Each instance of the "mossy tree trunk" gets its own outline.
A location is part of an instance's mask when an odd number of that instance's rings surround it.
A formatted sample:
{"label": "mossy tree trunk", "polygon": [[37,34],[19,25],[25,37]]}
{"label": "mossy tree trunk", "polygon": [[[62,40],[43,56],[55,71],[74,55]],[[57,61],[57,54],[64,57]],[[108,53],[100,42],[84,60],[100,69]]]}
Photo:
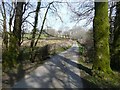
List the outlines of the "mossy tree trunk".
{"label": "mossy tree trunk", "polygon": [[93,67],[93,71],[96,72],[94,73],[99,72],[98,74],[102,72],[105,73],[110,73],[111,71],[110,64],[110,60],[109,45],[109,25],[108,10],[108,2],[95,2],[95,14],[93,23],[94,39],[94,47],[95,51],[94,56]]}
{"label": "mossy tree trunk", "polygon": [[112,55],[111,66],[116,69],[119,70],[120,70],[120,0],[118,3],[117,1],[116,8],[116,14],[114,26],[114,37],[112,47]]}

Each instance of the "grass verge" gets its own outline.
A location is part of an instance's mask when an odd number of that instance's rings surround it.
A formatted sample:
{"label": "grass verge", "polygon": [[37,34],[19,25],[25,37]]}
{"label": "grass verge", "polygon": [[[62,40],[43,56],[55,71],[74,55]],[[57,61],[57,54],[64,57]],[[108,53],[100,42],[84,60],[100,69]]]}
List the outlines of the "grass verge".
{"label": "grass verge", "polygon": [[[102,77],[97,76],[93,76],[85,72],[85,70],[81,69],[80,68],[80,73],[81,77],[92,83],[93,83],[97,86],[102,89],[105,88],[118,88],[119,90],[120,86],[120,73],[116,71],[113,70],[113,74],[111,74],[106,77],[103,76],[105,76],[104,73]],[[83,49],[85,50],[81,52],[82,49],[80,48],[86,48],[81,46],[82,45],[79,45],[79,49],[80,57],[78,61],[79,63],[80,64],[87,68],[92,70],[92,65],[93,65],[91,61],[92,59],[93,61],[93,57],[89,57],[88,55],[89,54],[85,55],[86,53],[84,53],[88,51],[84,51],[88,49]],[[91,53],[93,53],[92,50]],[[90,61],[87,60],[91,59],[90,60]]]}

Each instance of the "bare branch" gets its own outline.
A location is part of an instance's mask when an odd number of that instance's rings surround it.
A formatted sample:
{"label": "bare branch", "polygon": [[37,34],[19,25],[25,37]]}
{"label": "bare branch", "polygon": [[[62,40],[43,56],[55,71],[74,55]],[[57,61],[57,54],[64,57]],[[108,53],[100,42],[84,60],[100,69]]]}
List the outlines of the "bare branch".
{"label": "bare branch", "polygon": [[23,21],[26,22],[32,26],[33,27],[35,26],[30,22],[27,20]]}
{"label": "bare branch", "polygon": [[44,30],[42,31],[49,36],[56,37],[48,33]]}
{"label": "bare branch", "polygon": [[26,8],[29,3],[30,0],[26,3],[25,4],[24,9],[22,14],[24,14],[27,9],[28,8]]}
{"label": "bare branch", "polygon": [[53,5],[55,4],[52,4],[53,8],[50,7],[50,10],[58,16],[58,17],[61,21],[62,23],[63,21],[61,17],[58,13],[57,8]]}
{"label": "bare branch", "polygon": [[0,21],[3,21],[3,19],[0,19]]}
{"label": "bare branch", "polygon": [[3,14],[2,6],[0,6],[0,11],[2,15],[3,18],[4,16],[4,12]]}
{"label": "bare branch", "polygon": [[92,22],[93,18],[92,20],[93,16],[94,7],[92,3],[94,2],[87,2],[83,1],[85,2],[79,3],[79,6],[76,11],[76,8],[73,8],[72,4],[71,6],[70,3],[67,3],[67,4],[70,8],[71,12],[75,13],[74,14],[72,18],[75,22],[76,20],[76,22],[75,26],[77,24],[82,20],[86,19],[87,20],[86,25],[83,26],[86,26],[88,25]]}
{"label": "bare branch", "polygon": [[34,11],[29,12],[25,18],[24,18],[22,22],[24,22],[30,15],[31,14],[35,12],[36,12],[36,10]]}

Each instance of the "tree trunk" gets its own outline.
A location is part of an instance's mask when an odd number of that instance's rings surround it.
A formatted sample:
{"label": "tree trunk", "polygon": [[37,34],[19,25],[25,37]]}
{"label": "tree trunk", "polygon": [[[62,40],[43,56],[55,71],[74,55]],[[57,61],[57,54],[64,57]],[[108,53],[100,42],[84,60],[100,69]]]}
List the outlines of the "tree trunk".
{"label": "tree trunk", "polygon": [[111,72],[110,64],[110,60],[109,45],[109,25],[108,10],[108,2],[95,2],[95,14],[93,23],[94,39],[94,47],[95,51],[94,56],[93,67],[93,71],[101,73],[102,72],[107,73]]}
{"label": "tree trunk", "polygon": [[30,61],[32,61],[33,64],[34,61],[34,57],[35,53],[33,53],[34,49],[35,37],[37,29],[36,31],[36,29],[38,22],[38,16],[40,9],[41,1],[39,0],[37,6],[36,10],[35,19],[33,30],[31,43],[30,46],[31,50],[31,54]]}
{"label": "tree trunk", "polygon": [[21,43],[21,33],[22,29],[21,31],[22,21],[22,17],[23,13],[22,15],[23,11],[23,8],[24,2],[17,2],[16,13],[14,23],[13,33],[15,37],[16,41],[16,43],[14,43],[18,46],[16,47],[19,47]]}
{"label": "tree trunk", "polygon": [[14,56],[11,58],[10,59],[12,63],[13,61],[13,64],[18,63],[18,61],[21,61],[20,51],[21,39],[21,34],[22,28],[21,30],[22,23],[23,9],[24,2],[17,2],[17,6],[15,12],[15,18],[14,22],[13,33],[11,31],[10,36],[9,53],[12,53],[10,54]]}
{"label": "tree trunk", "polygon": [[41,2],[39,0],[36,10],[35,20],[33,30],[31,43],[31,48],[33,48],[35,39],[36,29],[38,22],[38,14],[40,10],[40,8]]}
{"label": "tree trunk", "polygon": [[114,37],[112,47],[112,55],[111,66],[116,69],[119,70],[120,70],[120,2],[117,2],[116,7],[116,14],[114,28]]}
{"label": "tree trunk", "polygon": [[4,2],[2,2],[3,10],[3,14],[2,12],[3,18],[3,50],[6,50],[8,46],[8,37],[6,25],[6,13],[5,6]]}
{"label": "tree trunk", "polygon": [[20,57],[21,59],[20,55],[20,51],[19,46],[20,48],[21,34],[21,30],[22,22],[23,8],[24,2],[17,2],[16,11],[15,12],[15,16],[14,25],[13,32],[10,33],[9,47],[8,48],[7,52],[3,52],[3,63],[2,61],[4,68],[9,67],[10,70],[13,70],[11,68],[17,64],[18,64],[18,59],[20,61],[21,60]]}
{"label": "tree trunk", "polygon": [[45,22],[48,11],[50,7],[50,5],[54,2],[50,2],[52,3],[49,3],[49,5],[45,13],[45,14],[42,24],[39,34],[39,35],[35,43],[35,47],[36,46],[41,35],[43,31],[43,29]]}
{"label": "tree trunk", "polygon": [[[15,8],[13,9],[11,9],[9,17],[9,31],[11,34],[12,30],[11,32],[12,23],[15,13]],[[14,2],[12,2],[12,7],[14,7]],[[13,12],[12,13],[12,11],[13,11]]]}

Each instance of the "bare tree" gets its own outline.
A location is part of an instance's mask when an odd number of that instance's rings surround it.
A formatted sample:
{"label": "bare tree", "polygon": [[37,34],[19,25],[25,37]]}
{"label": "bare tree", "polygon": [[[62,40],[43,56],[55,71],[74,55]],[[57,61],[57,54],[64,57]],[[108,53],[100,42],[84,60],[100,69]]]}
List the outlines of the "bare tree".
{"label": "bare tree", "polygon": [[8,37],[6,24],[6,13],[5,4],[3,0],[2,1],[2,3],[3,11],[2,8],[0,8],[1,10],[2,15],[3,19],[3,48],[4,50],[7,49],[8,45]]}
{"label": "bare tree", "polygon": [[[31,52],[35,51],[34,50],[34,45],[35,39],[36,29],[38,22],[38,14],[40,10],[41,1],[39,0],[37,4],[36,12],[35,17],[34,26],[33,27],[32,38],[30,48],[31,48]],[[30,59],[33,63],[34,61],[34,57],[33,59],[34,55],[33,57],[34,53],[31,53],[31,58]]]}
{"label": "bare tree", "polygon": [[22,15],[23,11],[23,8],[24,2],[17,2],[16,12],[14,13],[16,13],[15,16],[14,24],[13,33],[15,37],[16,41],[15,46],[16,44],[18,48],[21,44],[20,41],[21,43],[21,34],[22,28],[21,30],[22,23],[22,19],[23,13]]}
{"label": "bare tree", "polygon": [[[68,3],[67,1],[67,4],[70,9],[72,13],[71,20],[77,23],[74,25],[77,25],[81,20],[85,20],[85,18],[87,22],[86,22],[85,26],[89,25],[93,20],[94,14],[94,5],[93,1],[87,0],[89,1],[84,1],[73,3]],[[77,9],[76,7],[77,5]]]}
{"label": "bare tree", "polygon": [[[32,36],[31,45],[30,44],[31,49],[33,49],[35,39],[36,29],[38,22],[38,14],[40,10],[41,1],[39,0],[37,6],[36,11],[34,24]],[[34,50],[32,50],[32,51],[33,51]]]}
{"label": "bare tree", "polygon": [[[53,2],[49,3],[49,4],[45,13],[44,18],[42,23],[41,30],[40,29],[39,35],[36,41],[34,46],[36,46],[38,41],[42,33],[44,25],[48,11],[49,10],[50,6]],[[32,62],[34,62],[35,56],[34,54],[31,54],[31,59],[30,59]],[[32,37],[32,40],[34,40],[35,37]],[[31,44],[35,42],[31,42]],[[34,49],[32,48],[32,52]],[[38,4],[38,5],[40,5]],[[33,45],[32,46],[33,47]],[[38,2],[39,3],[39,2]],[[36,32],[36,31],[35,31]]]}

